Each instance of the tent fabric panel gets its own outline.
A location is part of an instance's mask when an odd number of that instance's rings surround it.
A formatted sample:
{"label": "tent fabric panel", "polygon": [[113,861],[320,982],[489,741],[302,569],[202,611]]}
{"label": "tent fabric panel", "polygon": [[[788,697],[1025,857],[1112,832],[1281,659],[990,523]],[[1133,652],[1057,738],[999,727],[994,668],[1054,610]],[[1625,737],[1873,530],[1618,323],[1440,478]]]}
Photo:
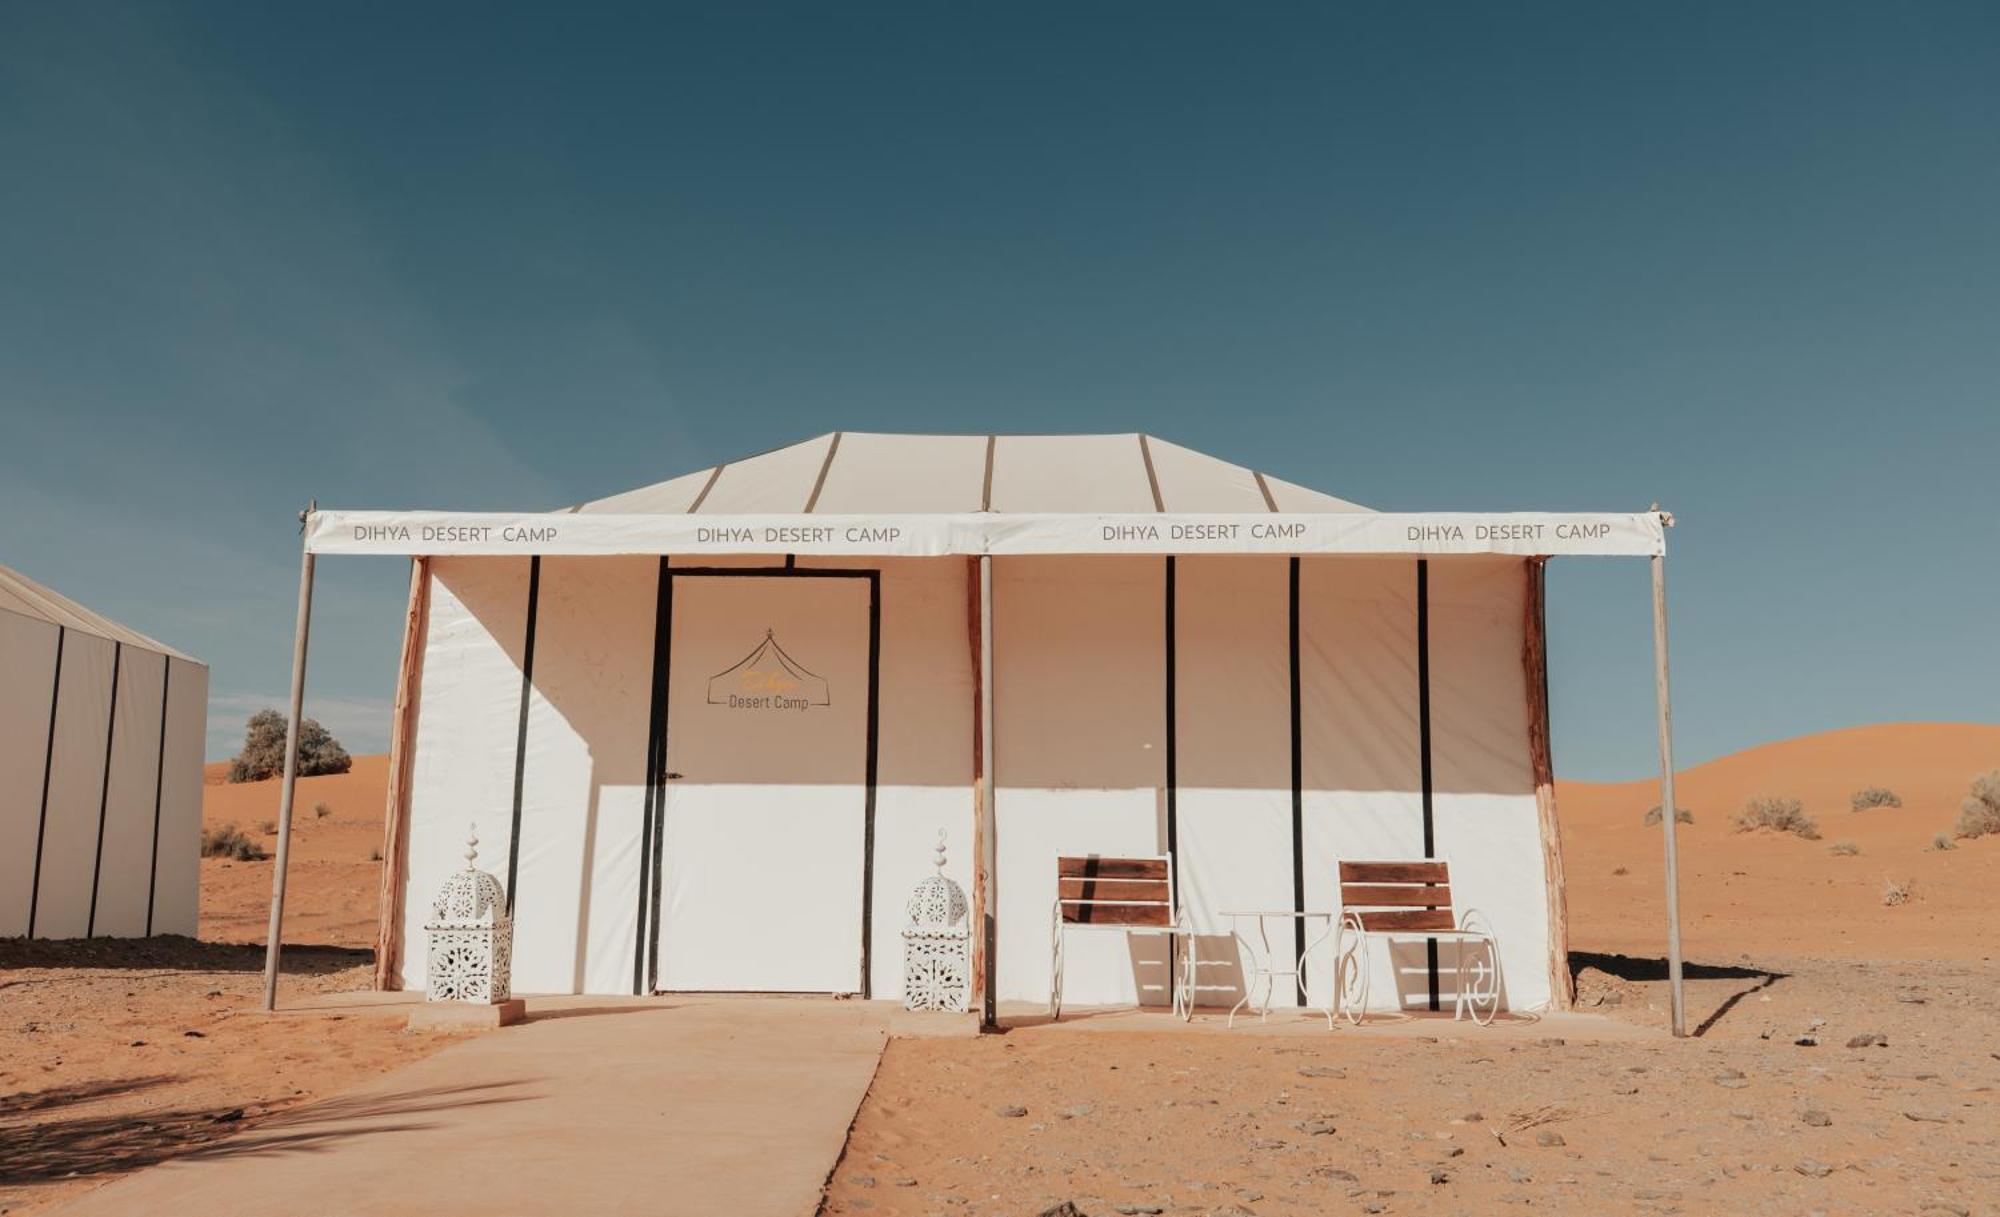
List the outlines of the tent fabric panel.
{"label": "tent fabric panel", "polygon": [[713,468],[701,470],[583,504],[574,510],[581,512],[648,514],[678,514],[690,511],[713,474]]}
{"label": "tent fabric panel", "polygon": [[418,991],[425,987],[426,939],[423,928],[433,896],[451,873],[461,869],[468,825],[476,822],[480,845],[479,867],[502,877],[507,873],[514,762],[529,579],[528,558],[435,558],[431,563],[430,606],[411,780],[408,890],[403,927],[402,985]]}
{"label": "tent fabric panel", "polygon": [[[1299,561],[1301,800],[1302,865],[1307,909],[1332,909],[1338,907],[1337,864],[1340,860],[1423,857],[1420,689],[1417,648],[1416,562],[1403,559],[1308,558]],[[1417,991],[1386,952],[1377,951],[1372,962],[1370,1003],[1385,1009],[1428,994],[1427,975]],[[1330,940],[1308,960],[1308,996],[1313,1004],[1324,1004],[1331,995],[1333,946]],[[1397,956],[1407,965],[1407,948]]]}
{"label": "tent fabric panel", "polygon": [[1147,445],[1166,511],[1264,512],[1270,510],[1252,470],[1149,435]]}
{"label": "tent fabric panel", "polygon": [[1371,512],[1370,508],[1266,474],[1264,480],[1280,512]]}
{"label": "tent fabric panel", "polygon": [[195,936],[198,931],[200,845],[209,673],[207,666],[170,657],[168,661],[164,751],[161,761],[157,858],[153,887],[152,933]]}
{"label": "tent fabric panel", "polygon": [[795,513],[804,511],[834,438],[831,433],[725,465],[697,509],[700,514],[729,513]]}
{"label": "tent fabric panel", "polygon": [[1530,1009],[1546,1006],[1551,996],[1547,947],[1547,889],[1527,730],[1527,685],[1523,662],[1526,580],[1521,560],[1496,557],[1429,564],[1429,631],[1437,853],[1452,861],[1454,895],[1461,905],[1478,906],[1491,920],[1500,944],[1503,996],[1509,1008]]}
{"label": "tent fabric panel", "polygon": [[[972,603],[967,582],[975,567],[965,559],[894,559],[801,560],[802,567],[879,569],[881,606],[876,813],[870,985],[875,998],[901,998],[903,974],[902,932],[908,923],[905,907],[914,885],[934,872],[934,852],[940,829],[946,833],[947,874],[970,895],[972,884],[972,754],[974,685],[969,630]],[[857,436],[844,437],[837,469]]]}
{"label": "tent fabric panel", "polygon": [[0,612],[0,937],[19,936],[27,932],[54,685],[59,626],[40,619],[11,612]]}
{"label": "tent fabric panel", "polygon": [[1149,512],[1157,509],[1136,433],[1117,435],[1071,436],[998,436],[995,445],[990,510],[997,512]]}
{"label": "tent fabric panel", "polygon": [[[541,563],[522,787],[515,907],[514,985],[520,992],[629,992],[633,968],[651,683],[652,645],[659,564],[657,558],[549,558]],[[512,732],[486,749],[512,760]]]}
{"label": "tent fabric panel", "polygon": [[44,938],[84,937],[88,927],[103,787],[116,643],[98,636],[71,631],[65,639],[47,803],[34,932]]}
{"label": "tent fabric panel", "polygon": [[[999,936],[996,985],[999,1000],[1043,1001],[1048,996],[1056,856],[1085,853],[1152,855],[1164,853],[1164,565],[1158,557],[1065,558],[994,558],[995,758]],[[1140,997],[1136,982],[1164,983],[1165,938],[1081,930],[1067,935],[1065,1001],[1072,1004],[1129,1003]],[[1167,1000],[1163,985],[1147,995],[1152,1003]]]}
{"label": "tent fabric panel", "polygon": [[817,513],[929,513],[974,512],[981,510],[988,437],[979,435],[896,435],[849,432],[843,433],[814,508]]}
{"label": "tent fabric panel", "polygon": [[161,643],[104,616],[11,568],[0,566],[0,610],[11,611],[105,639],[141,649],[188,658]]}
{"label": "tent fabric panel", "polygon": [[167,656],[128,648],[119,665],[108,783],[106,788],[92,933],[98,936],[144,936],[152,861],[154,810],[161,757],[160,750]]}
{"label": "tent fabric panel", "polygon": [[[1200,939],[1200,1005],[1228,1005],[1241,996],[1245,969],[1255,961],[1244,959],[1224,910],[1275,910],[1292,908],[1288,623],[1288,562],[1282,558],[1180,558],[1176,560],[1174,597],[1177,635],[1175,684],[1177,871],[1180,900],[1196,924],[1215,932]],[[1273,920],[1269,927],[1274,945],[1292,942],[1292,923]],[[1243,922],[1245,933],[1256,934],[1254,923]]]}

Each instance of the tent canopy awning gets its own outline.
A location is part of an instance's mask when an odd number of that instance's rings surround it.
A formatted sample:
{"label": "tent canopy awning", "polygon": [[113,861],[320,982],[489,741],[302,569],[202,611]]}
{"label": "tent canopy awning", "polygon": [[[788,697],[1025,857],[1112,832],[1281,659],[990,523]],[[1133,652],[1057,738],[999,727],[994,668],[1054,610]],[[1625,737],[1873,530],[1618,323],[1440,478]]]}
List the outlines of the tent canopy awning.
{"label": "tent canopy awning", "polygon": [[435,555],[744,555],[895,556],[1104,554],[1651,555],[1662,553],[1667,519],[1660,513],[1384,513],[1147,435],[914,435],[836,432],[556,512],[499,513],[324,511],[308,519],[307,548],[315,553]]}
{"label": "tent canopy awning", "polygon": [[306,548],[317,554],[457,555],[781,555],[926,557],[960,555],[1171,554],[1649,556],[1663,554],[1666,516],[1656,511],[1629,513],[1045,513],[668,515],[350,511],[312,512],[307,521]]}

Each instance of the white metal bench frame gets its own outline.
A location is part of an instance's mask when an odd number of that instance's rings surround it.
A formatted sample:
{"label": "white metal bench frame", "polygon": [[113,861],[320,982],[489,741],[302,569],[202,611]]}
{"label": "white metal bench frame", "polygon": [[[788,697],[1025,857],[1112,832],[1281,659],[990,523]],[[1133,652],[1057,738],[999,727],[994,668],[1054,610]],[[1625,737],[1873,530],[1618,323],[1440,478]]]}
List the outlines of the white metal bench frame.
{"label": "white metal bench frame", "polygon": [[[1334,933],[1336,1007],[1351,1025],[1359,1026],[1366,1016],[1370,978],[1370,945],[1376,940],[1421,939],[1451,942],[1456,953],[1454,1020],[1470,1015],[1481,1026],[1490,1025],[1498,1013],[1500,998],[1498,943],[1489,919],[1476,907],[1456,908],[1451,890],[1449,861],[1435,858],[1339,862],[1336,873],[1337,911]],[[1468,972],[1467,944],[1479,949]]]}
{"label": "white metal bench frame", "polygon": [[[1177,899],[1173,859],[1168,855],[1083,855],[1057,855],[1057,897],[1052,909],[1052,945],[1049,1013],[1051,1022],[1059,1020],[1062,1006],[1065,930],[1113,930],[1128,934],[1164,935],[1168,938],[1167,986],[1172,994],[1173,1014],[1187,1022],[1194,1013],[1194,982],[1197,970],[1195,933]],[[1101,866],[1109,871],[1161,868],[1165,878],[1095,872]],[[1093,873],[1066,876],[1064,869],[1071,864],[1081,864]],[[1066,881],[1078,888],[1074,896],[1063,893]],[[1119,910],[1138,910],[1136,915],[1126,916]]]}

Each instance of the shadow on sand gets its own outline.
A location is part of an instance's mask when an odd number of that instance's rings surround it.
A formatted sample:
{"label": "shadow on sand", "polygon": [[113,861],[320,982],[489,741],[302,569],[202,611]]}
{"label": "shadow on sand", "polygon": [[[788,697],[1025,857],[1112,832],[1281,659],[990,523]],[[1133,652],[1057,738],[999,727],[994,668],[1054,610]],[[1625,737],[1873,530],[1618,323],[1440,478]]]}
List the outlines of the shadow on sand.
{"label": "shadow on sand", "polygon": [[[1683,962],[1684,981],[1724,980],[1748,982],[1732,992],[1712,1011],[1690,1030],[1691,1037],[1701,1037],[1746,998],[1771,987],[1787,977],[1788,973],[1742,965],[1722,965]],[[1668,963],[1664,958],[1572,951],[1569,957],[1571,975],[1574,980],[1587,968],[1594,968],[1619,979],[1635,983],[1665,983],[1669,977]],[[1691,1000],[1689,1014],[1695,1013]]]}
{"label": "shadow on sand", "polygon": [[264,1117],[247,1126],[243,1108],[170,1109],[32,1122],[19,1118],[35,1112],[135,1093],[172,1080],[160,1077],[139,1077],[11,1096],[0,1104],[0,1184],[28,1185],[70,1178],[119,1175],[170,1159],[187,1160],[317,1152],[352,1137],[421,1130],[433,1126],[420,1118],[427,1113],[514,1102],[539,1096],[521,1090],[528,1081],[417,1089],[398,1093],[329,1099]]}
{"label": "shadow on sand", "polygon": [[[190,972],[262,972],[265,950],[261,944],[231,944],[207,942],[176,935],[165,935],[148,938],[94,938],[55,940],[0,937],[0,969],[156,970]],[[373,963],[373,949],[286,944],[283,953],[283,972],[288,975],[321,975]]]}

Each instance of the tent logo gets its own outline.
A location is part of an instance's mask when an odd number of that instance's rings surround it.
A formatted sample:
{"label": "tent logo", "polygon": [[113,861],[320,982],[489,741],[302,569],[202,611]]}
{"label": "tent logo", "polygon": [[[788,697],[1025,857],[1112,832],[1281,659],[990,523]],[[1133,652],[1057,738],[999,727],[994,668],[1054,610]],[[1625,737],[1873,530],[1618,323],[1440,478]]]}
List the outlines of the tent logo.
{"label": "tent logo", "polygon": [[804,711],[830,705],[829,683],[794,660],[775,639],[774,631],[768,629],[763,639],[740,661],[709,678],[706,703],[735,709]]}

